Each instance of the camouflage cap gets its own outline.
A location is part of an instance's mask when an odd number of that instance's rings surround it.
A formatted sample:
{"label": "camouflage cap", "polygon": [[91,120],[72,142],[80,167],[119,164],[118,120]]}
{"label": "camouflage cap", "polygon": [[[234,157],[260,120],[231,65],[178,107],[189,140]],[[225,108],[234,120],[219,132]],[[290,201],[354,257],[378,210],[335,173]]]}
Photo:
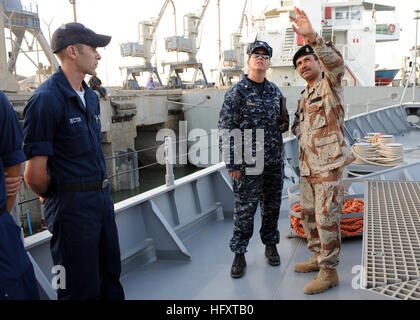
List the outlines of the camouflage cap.
{"label": "camouflage cap", "polygon": [[293,63],[296,69],[296,62],[300,57],[308,55],[312,55],[316,57],[317,57],[313,49],[310,45],[306,45],[302,47],[295,53],[295,54],[293,58]]}
{"label": "camouflage cap", "polygon": [[247,54],[250,55],[258,48],[264,48],[268,53],[271,59],[273,51],[273,50],[271,46],[269,46],[267,42],[258,40],[255,40],[253,43],[249,44],[247,50]]}

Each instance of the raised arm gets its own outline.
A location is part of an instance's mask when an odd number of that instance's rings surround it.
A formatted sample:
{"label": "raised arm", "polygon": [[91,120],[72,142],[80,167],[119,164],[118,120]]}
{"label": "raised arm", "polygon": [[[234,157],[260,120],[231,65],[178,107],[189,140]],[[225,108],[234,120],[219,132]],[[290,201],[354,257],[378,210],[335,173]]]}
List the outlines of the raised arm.
{"label": "raised arm", "polygon": [[319,59],[323,68],[325,78],[326,77],[331,88],[334,89],[341,86],[341,82],[345,71],[344,60],[341,54],[334,46],[331,42],[327,43],[315,32],[305,12],[295,7],[296,18],[291,16],[290,18],[294,24],[292,24],[293,30],[298,34],[306,37]]}

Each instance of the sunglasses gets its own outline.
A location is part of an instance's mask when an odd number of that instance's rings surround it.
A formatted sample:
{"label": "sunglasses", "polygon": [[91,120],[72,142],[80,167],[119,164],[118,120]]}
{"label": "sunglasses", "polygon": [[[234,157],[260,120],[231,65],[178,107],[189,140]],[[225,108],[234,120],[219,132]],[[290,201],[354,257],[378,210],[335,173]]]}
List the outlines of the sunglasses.
{"label": "sunglasses", "polygon": [[261,53],[254,53],[251,55],[253,58],[257,58],[261,56],[262,56],[263,59],[268,59],[270,58],[269,54]]}

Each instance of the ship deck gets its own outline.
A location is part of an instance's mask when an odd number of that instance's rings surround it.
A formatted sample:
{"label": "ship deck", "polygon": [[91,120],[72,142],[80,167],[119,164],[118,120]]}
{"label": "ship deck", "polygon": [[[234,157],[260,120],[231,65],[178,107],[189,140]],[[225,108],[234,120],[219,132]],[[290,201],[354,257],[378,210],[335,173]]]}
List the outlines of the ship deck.
{"label": "ship deck", "polygon": [[[285,183],[279,221],[279,227],[281,238],[278,248],[282,264],[278,267],[269,266],[264,255],[264,247],[258,235],[261,221],[259,207],[255,215],[254,234],[250,241],[246,257],[247,265],[245,275],[239,279],[233,279],[229,274],[234,255],[228,245],[233,229],[231,200],[219,195],[222,210],[215,209],[217,219],[209,220],[187,233],[175,227],[174,231],[179,237],[178,251],[183,251],[189,258],[173,260],[173,255],[163,254],[151,255],[146,263],[143,258],[137,266],[134,259],[123,267],[122,282],[128,299],[141,300],[145,299],[164,300],[279,300],[289,299],[300,300],[332,299],[337,300],[384,299],[393,298],[389,295],[372,293],[368,288],[362,288],[362,270],[368,269],[363,264],[364,236],[343,237],[339,265],[337,269],[339,276],[339,285],[320,295],[304,295],[303,290],[304,285],[312,280],[316,273],[299,274],[294,272],[294,264],[308,259],[312,254],[307,248],[307,241],[296,236],[290,225],[289,214],[289,201],[293,183],[292,179],[288,179]],[[408,167],[391,168],[380,166],[368,166],[371,175],[345,180],[346,192],[359,198],[365,196],[365,179],[394,180],[402,181],[411,180],[420,180],[417,170],[420,157],[419,132],[416,127],[410,127],[402,120],[403,114],[418,113],[419,105],[407,105],[404,110],[398,107],[382,109],[363,116],[354,117],[346,122],[348,138],[363,137],[370,132],[386,132],[395,136],[395,141],[404,144],[404,160]],[[219,172],[224,179],[214,180],[211,189],[196,190],[191,202],[200,202],[199,198],[206,192],[215,192],[215,187],[223,183],[229,185],[229,191],[222,188],[222,193],[231,195],[231,183],[224,168]],[[167,208],[157,201],[151,205],[156,207],[154,212],[161,213],[157,207]],[[175,224],[184,224],[181,220],[166,215],[168,221],[174,220]],[[290,151],[291,141],[286,145],[286,154]],[[361,166],[348,166],[349,171]],[[293,172],[286,170],[286,175],[293,176]],[[179,206],[175,196],[175,204]],[[226,205],[226,199],[231,205]],[[296,155],[290,158],[297,159]],[[401,200],[396,198],[395,203]],[[374,235],[381,237],[387,235]]]}
{"label": "ship deck", "polygon": [[[298,274],[293,271],[295,263],[307,260],[312,254],[306,247],[306,240],[296,237],[290,226],[290,210],[289,201],[295,203],[298,179],[294,170],[298,153],[296,140],[290,139],[285,142],[286,157],[293,159],[285,169],[286,174],[279,223],[281,238],[278,248],[282,264],[277,267],[269,266],[264,257],[264,246],[259,238],[260,214],[259,208],[255,214],[254,233],[248,246],[246,274],[240,279],[231,279],[230,270],[234,255],[228,245],[232,234],[233,192],[231,179],[223,162],[177,180],[173,184],[156,188],[115,204],[116,222],[118,227],[122,266],[121,282],[128,300],[312,300],[416,299],[420,298],[419,270],[420,264],[420,238],[418,226],[420,215],[420,201],[413,195],[408,202],[407,192],[386,195],[372,194],[371,202],[383,197],[380,213],[368,212],[365,204],[364,219],[385,226],[390,225],[389,221],[409,221],[411,225],[409,238],[406,229],[397,227],[398,237],[389,229],[364,226],[363,234],[353,238],[343,237],[338,271],[340,280],[338,285],[319,295],[304,295],[303,286],[312,280],[316,273]],[[391,107],[349,119],[346,123],[346,135],[349,141],[366,136],[370,132],[382,132],[395,135],[396,140],[404,144],[404,158],[407,163],[393,168],[381,167],[369,168],[370,174],[344,179],[345,192],[351,197],[367,199],[366,184],[369,180],[406,182],[420,181],[420,105],[410,105],[403,108]],[[56,293],[52,286],[52,261],[49,248],[50,233],[46,231],[24,239],[25,247],[32,260],[43,299],[56,299]],[[417,123],[411,126],[404,122],[404,114],[417,116]],[[347,170],[362,172],[359,166],[348,165]],[[375,257],[373,268],[369,261],[369,253]],[[392,236],[391,244],[381,240]],[[369,269],[368,282],[363,271]],[[395,210],[398,206],[409,209]],[[365,239],[373,239],[374,245]],[[382,215],[386,211],[390,216]]]}
{"label": "ship deck", "polygon": [[193,235],[183,242],[191,255],[190,261],[178,261],[159,259],[137,267],[129,266],[133,271],[125,273],[121,279],[127,299],[140,300],[284,300],[336,299],[355,300],[362,299],[360,289],[351,287],[357,274],[352,273],[354,266],[361,265],[362,253],[362,237],[348,238],[343,239],[339,265],[337,269],[340,280],[339,285],[322,294],[316,295],[304,295],[303,290],[304,285],[311,281],[316,273],[299,274],[293,271],[294,264],[306,260],[313,254],[306,248],[307,240],[296,237],[289,238],[291,233],[288,212],[281,212],[279,222],[280,242],[277,246],[281,260],[281,265],[277,267],[270,266],[266,261],[264,254],[264,246],[259,237],[260,215],[259,208],[255,214],[254,234],[250,241],[246,255],[247,266],[244,276],[238,279],[231,278],[230,269],[234,256],[229,247],[228,243],[232,234],[233,222],[231,218],[215,221]]}

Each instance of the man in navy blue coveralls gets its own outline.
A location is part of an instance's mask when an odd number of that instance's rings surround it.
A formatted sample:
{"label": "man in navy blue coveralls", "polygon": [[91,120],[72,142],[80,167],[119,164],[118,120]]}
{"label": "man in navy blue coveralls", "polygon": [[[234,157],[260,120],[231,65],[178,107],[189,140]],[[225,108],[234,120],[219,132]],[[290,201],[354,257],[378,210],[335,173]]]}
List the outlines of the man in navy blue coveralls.
{"label": "man in navy blue coveralls", "polygon": [[[265,78],[266,72],[269,68],[272,55],[272,49],[266,42],[257,40],[247,47],[249,74],[244,76],[242,80],[230,88],[226,93],[224,102],[219,117],[219,129],[231,132],[235,130],[241,130],[243,145],[231,143],[225,139],[222,145],[224,157],[229,174],[233,179],[234,203],[234,212],[233,217],[234,223],[233,236],[230,242],[230,247],[235,256],[231,269],[231,277],[240,278],[244,273],[246,265],[245,255],[249,241],[253,234],[254,216],[259,202],[260,203],[262,220],[260,232],[260,237],[265,246],[265,254],[268,264],[275,266],[280,265],[280,259],[276,246],[279,242],[278,220],[282,194],[284,170],[283,163],[283,146],[282,133],[288,130],[289,118],[282,94],[277,86]],[[261,158],[263,165],[262,172],[248,173],[248,169],[254,165],[247,163],[245,152],[248,145],[252,145],[252,152],[257,154],[256,166],[258,166],[258,142],[258,130],[263,130],[263,154]],[[246,131],[251,131],[253,136],[257,138],[246,138]],[[235,163],[235,155],[239,155],[239,163]]]}
{"label": "man in navy blue coveralls", "polygon": [[21,165],[26,159],[22,149],[23,138],[21,129],[15,113],[6,96],[0,90],[0,300],[39,300],[39,294],[33,268],[28,256],[25,251],[21,237],[21,228],[17,226],[12,217],[9,213],[13,206],[16,195],[15,191],[10,197],[10,190],[6,188],[5,177],[5,173],[11,178],[18,177],[20,180]]}
{"label": "man in navy blue coveralls", "polygon": [[96,68],[101,57],[95,49],[109,44],[111,37],[97,34],[78,23],[67,23],[54,32],[50,46],[61,62],[59,70],[38,88],[29,101],[25,109],[24,136],[24,150],[28,158],[25,173],[25,180],[29,187],[45,201],[45,218],[48,229],[52,234],[51,251],[54,265],[64,267],[65,275],[65,285],[60,284],[57,294],[60,300],[75,299],[79,300],[92,299],[119,300],[124,299],[124,292],[119,280],[121,269],[121,261],[118,235],[115,220],[114,205],[112,201],[101,144],[102,137],[99,110],[99,100],[97,94],[88,87],[84,80],[86,74],[96,75]]}

